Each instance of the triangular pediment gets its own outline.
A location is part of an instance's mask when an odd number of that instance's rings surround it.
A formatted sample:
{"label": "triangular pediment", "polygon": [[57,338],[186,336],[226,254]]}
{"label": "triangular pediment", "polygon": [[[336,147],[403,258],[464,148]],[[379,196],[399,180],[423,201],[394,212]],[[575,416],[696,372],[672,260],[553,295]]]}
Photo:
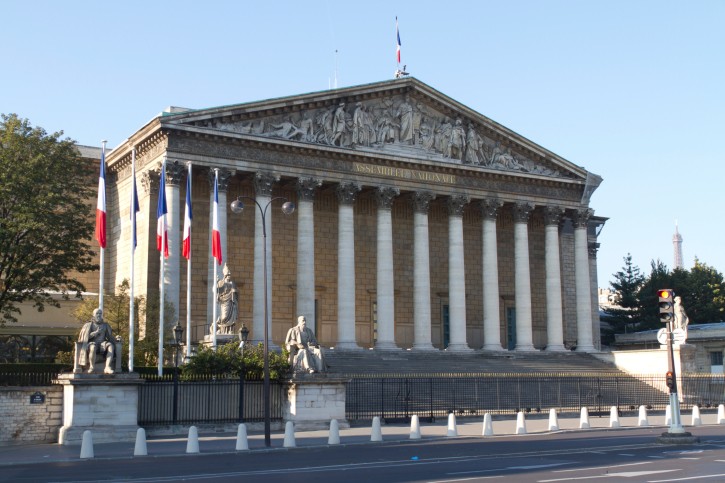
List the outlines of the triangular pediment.
{"label": "triangular pediment", "polygon": [[462,165],[466,167],[547,177],[587,180],[588,171],[565,160],[413,78],[405,78],[385,82],[236,105],[164,114],[162,124],[168,128],[212,131],[216,134],[264,139],[274,142],[298,143],[311,147],[343,149],[379,156],[393,156],[410,160]]}

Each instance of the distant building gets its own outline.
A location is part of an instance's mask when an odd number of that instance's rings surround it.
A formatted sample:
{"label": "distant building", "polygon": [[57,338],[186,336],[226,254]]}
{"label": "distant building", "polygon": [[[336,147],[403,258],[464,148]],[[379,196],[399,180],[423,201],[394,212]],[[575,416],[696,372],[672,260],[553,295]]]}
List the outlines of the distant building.
{"label": "distant building", "polygon": [[682,244],[683,240],[681,236],[678,231],[678,226],[676,221],[675,226],[675,232],[673,237],[674,262],[673,267],[676,269],[684,269],[683,257]]}

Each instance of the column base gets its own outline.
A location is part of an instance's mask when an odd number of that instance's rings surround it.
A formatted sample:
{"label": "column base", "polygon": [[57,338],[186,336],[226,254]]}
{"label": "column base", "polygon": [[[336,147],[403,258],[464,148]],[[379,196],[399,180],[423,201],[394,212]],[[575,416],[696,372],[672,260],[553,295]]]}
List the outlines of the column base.
{"label": "column base", "polygon": [[411,350],[416,351],[438,351],[438,349],[434,347],[431,343],[416,343],[411,349]]}
{"label": "column base", "polygon": [[[281,347],[277,345],[269,339],[268,344],[268,350],[271,351],[281,352]],[[247,342],[247,346],[246,344],[245,347],[250,347],[248,346],[254,347],[258,346],[260,344],[264,344],[264,340],[252,340]]]}
{"label": "column base", "polygon": [[586,352],[588,353],[593,352],[598,352],[596,348],[592,345],[588,345],[584,346],[577,346],[575,350],[577,352]]}
{"label": "column base", "polygon": [[465,343],[462,343],[458,344],[449,344],[447,348],[445,350],[448,352],[472,352],[473,350]]}
{"label": "column base", "polygon": [[362,350],[362,346],[361,348],[356,342],[345,341],[347,342],[338,342],[334,347],[335,350]]}
{"label": "column base", "polygon": [[539,350],[535,348],[532,344],[524,345],[517,344],[514,350],[520,352],[538,352]]}
{"label": "column base", "polygon": [[563,344],[561,345],[555,345],[547,346],[544,351],[551,352],[562,352],[567,351],[567,350]]}
{"label": "column base", "polygon": [[484,344],[484,345],[481,349],[482,351],[486,351],[501,352],[505,349],[499,344]]}
{"label": "column base", "polygon": [[393,342],[383,342],[379,341],[374,345],[374,350],[379,351],[398,351],[402,349]]}

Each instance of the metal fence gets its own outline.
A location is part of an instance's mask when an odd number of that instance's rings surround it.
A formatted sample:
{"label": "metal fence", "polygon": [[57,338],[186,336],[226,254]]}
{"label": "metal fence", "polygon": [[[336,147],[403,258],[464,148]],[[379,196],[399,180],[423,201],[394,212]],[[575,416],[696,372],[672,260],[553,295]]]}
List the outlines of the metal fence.
{"label": "metal fence", "polygon": [[[146,426],[172,424],[225,423],[240,422],[264,421],[263,381],[243,381],[239,378],[209,378],[200,380],[181,380],[176,383],[167,379],[158,380],[148,379],[139,387],[138,412],[138,424]],[[287,392],[286,382],[270,381],[270,420],[283,420],[283,408]]]}
{"label": "metal fence", "polygon": [[[631,376],[619,373],[587,375],[555,374],[477,374],[440,377],[418,377],[411,375],[396,377],[353,377],[347,385],[346,402],[346,416],[348,420],[369,420],[376,416],[388,422],[407,420],[413,415],[432,420],[454,413],[463,416],[473,416],[485,414],[511,414],[521,411],[532,413],[543,412],[553,408],[560,412],[579,412],[585,405],[591,414],[609,414],[611,406],[617,406],[622,413],[636,412],[641,404],[652,410],[664,410],[670,401],[664,375]],[[705,409],[725,402],[725,380],[724,376],[699,375],[687,375],[679,382],[683,409],[698,404]]]}

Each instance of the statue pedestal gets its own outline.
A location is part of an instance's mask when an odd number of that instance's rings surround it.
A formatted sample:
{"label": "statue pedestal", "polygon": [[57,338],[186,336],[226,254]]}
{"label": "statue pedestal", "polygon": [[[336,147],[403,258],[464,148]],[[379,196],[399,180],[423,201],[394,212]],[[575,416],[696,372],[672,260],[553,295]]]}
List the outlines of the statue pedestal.
{"label": "statue pedestal", "polygon": [[[217,347],[228,343],[232,343],[236,342],[238,345],[238,337],[232,334],[216,334]],[[199,341],[200,345],[207,347],[212,347],[213,344],[212,335],[205,335],[203,341]]]}
{"label": "statue pedestal", "polygon": [[301,430],[328,429],[331,419],[337,419],[340,428],[346,428],[350,426],[346,418],[346,389],[347,379],[317,373],[297,375],[289,382],[287,406],[284,411],[284,420],[294,422],[296,428]]}
{"label": "statue pedestal", "polygon": [[113,442],[135,442],[138,427],[138,386],[144,382],[137,373],[126,373],[106,375],[101,374],[73,373],[71,374],[60,374],[54,383],[63,386],[63,425],[59,432],[58,443],[64,445],[72,445],[81,444],[83,431],[92,430],[94,443]]}

